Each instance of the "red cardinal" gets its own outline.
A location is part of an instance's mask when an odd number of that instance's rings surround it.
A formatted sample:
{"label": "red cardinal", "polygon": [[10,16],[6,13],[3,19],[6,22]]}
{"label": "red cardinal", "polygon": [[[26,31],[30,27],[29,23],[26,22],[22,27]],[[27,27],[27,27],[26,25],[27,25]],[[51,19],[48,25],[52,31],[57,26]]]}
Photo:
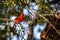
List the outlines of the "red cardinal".
{"label": "red cardinal", "polygon": [[15,23],[19,23],[23,21],[24,19],[24,13],[21,13],[21,15],[15,19]]}

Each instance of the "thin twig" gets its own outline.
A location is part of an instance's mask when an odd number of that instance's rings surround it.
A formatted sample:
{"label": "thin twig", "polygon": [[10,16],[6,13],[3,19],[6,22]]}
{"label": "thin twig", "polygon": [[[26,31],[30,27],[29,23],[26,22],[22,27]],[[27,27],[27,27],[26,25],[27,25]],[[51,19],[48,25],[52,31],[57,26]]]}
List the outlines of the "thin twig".
{"label": "thin twig", "polygon": [[60,35],[60,31],[59,33],[58,31],[55,27],[55,26],[50,23],[47,18],[46,18],[42,15],[40,14],[39,16],[41,17],[50,24],[55,31]]}
{"label": "thin twig", "polygon": [[[46,18],[41,14],[37,15],[41,17],[45,20],[45,21],[49,23],[56,32],[60,35],[60,32],[58,32],[54,25],[49,22],[47,18]],[[33,12],[31,8],[32,13],[36,13],[34,11]],[[55,15],[56,15],[56,14],[55,13]],[[36,18],[37,18],[37,17],[36,16]]]}
{"label": "thin twig", "polygon": [[0,20],[10,21],[9,20],[11,19],[4,18],[0,18]]}

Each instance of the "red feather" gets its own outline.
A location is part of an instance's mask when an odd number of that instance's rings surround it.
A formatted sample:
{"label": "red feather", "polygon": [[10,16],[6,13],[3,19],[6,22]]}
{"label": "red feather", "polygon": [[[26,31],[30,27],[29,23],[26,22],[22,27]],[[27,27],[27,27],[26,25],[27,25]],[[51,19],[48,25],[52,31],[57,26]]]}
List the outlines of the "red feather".
{"label": "red feather", "polygon": [[15,19],[15,23],[19,23],[23,21],[24,19],[24,13],[21,13],[21,15]]}

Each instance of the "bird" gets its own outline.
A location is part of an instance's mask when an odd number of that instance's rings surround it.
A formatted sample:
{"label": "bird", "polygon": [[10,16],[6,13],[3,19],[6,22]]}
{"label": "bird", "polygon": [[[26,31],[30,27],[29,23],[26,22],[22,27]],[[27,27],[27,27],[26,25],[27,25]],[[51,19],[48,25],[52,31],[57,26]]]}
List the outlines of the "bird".
{"label": "bird", "polygon": [[24,13],[22,11],[21,15],[16,18],[14,22],[16,23],[20,23],[20,22],[24,21]]}

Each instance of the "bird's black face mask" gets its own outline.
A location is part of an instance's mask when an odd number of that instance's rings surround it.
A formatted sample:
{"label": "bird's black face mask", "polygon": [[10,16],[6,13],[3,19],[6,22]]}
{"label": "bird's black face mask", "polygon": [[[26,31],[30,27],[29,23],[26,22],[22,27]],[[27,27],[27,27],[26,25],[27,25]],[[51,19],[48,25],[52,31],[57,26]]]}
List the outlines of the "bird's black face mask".
{"label": "bird's black face mask", "polygon": [[35,2],[35,0],[31,0],[31,2]]}

